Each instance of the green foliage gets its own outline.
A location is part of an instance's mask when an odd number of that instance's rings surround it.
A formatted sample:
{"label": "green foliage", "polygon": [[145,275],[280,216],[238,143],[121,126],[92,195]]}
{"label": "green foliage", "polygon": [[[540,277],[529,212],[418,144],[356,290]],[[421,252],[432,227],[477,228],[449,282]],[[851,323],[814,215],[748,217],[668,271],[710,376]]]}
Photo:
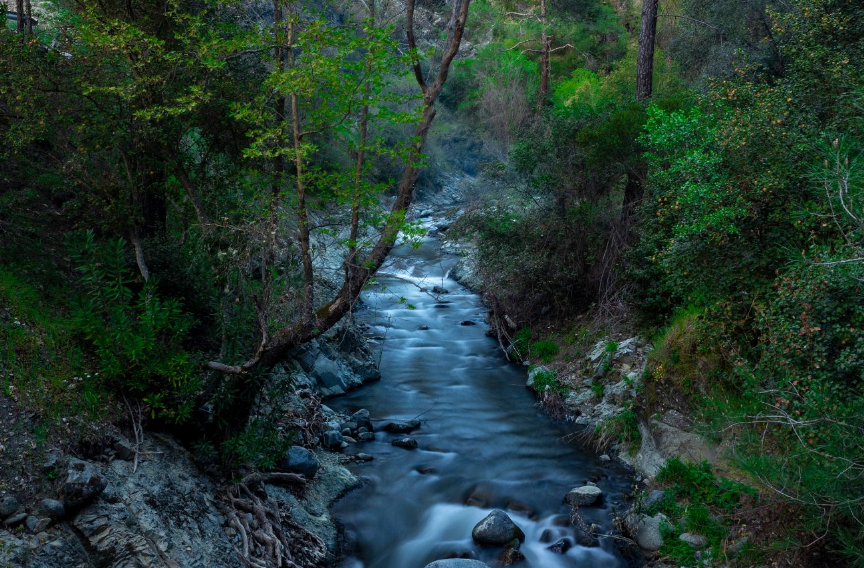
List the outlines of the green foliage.
{"label": "green foliage", "polygon": [[534,377],[534,389],[540,393],[550,392],[565,397],[569,394],[570,389],[564,385],[560,383],[556,375],[553,371],[547,371],[543,370],[536,373]]}
{"label": "green foliage", "polygon": [[656,476],[657,482],[668,485],[671,493],[676,498],[688,500],[695,503],[730,510],[738,505],[739,500],[743,494],[755,494],[754,490],[740,483],[724,478],[715,478],[711,466],[707,462],[695,463],[686,463],[676,458],[670,458],[663,466]]}
{"label": "green foliage", "polygon": [[548,340],[540,340],[542,341],[533,342],[530,347],[530,352],[532,357],[536,357],[540,359],[545,363],[549,363],[559,352],[559,347],[555,342]]}
{"label": "green foliage", "polygon": [[[632,406],[627,408],[618,414],[606,419],[596,427],[595,434],[598,438],[600,446],[605,446],[607,442],[614,440],[621,442],[628,450],[630,454],[635,456],[638,451],[641,444],[642,438],[638,425],[638,417]],[[602,385],[598,385],[601,387],[599,394],[595,390],[595,394],[598,398],[602,398]],[[591,389],[594,390],[594,384]]]}
{"label": "green foliage", "polygon": [[[261,471],[272,470],[284,456],[286,451],[291,447],[292,436],[282,436],[271,421],[266,419],[253,419],[243,431],[223,441],[221,445],[221,454],[222,461],[226,468],[233,471],[242,466],[249,466]],[[198,447],[198,455],[204,457],[212,454],[212,448],[205,444]]]}
{"label": "green foliage", "polygon": [[126,243],[119,238],[100,246],[91,231],[75,234],[69,241],[71,255],[80,274],[80,282],[86,293],[79,301],[72,315],[73,329],[84,338],[93,349],[100,379],[115,388],[141,398],[148,406],[152,415],[178,424],[189,418],[193,407],[193,398],[200,386],[194,355],[182,347],[193,321],[182,311],[179,301],[160,298],[153,278],[142,285],[136,294],[127,262]]}

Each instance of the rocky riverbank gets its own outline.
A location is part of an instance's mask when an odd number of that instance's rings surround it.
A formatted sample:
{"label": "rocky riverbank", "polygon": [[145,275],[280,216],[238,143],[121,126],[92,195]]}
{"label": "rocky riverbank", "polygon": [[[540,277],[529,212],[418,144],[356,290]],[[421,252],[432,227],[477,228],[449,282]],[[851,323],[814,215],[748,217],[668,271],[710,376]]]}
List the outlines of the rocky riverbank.
{"label": "rocky riverbank", "polygon": [[[171,436],[139,430],[137,442],[113,426],[106,426],[105,434],[85,447],[61,446],[39,448],[41,462],[10,481],[0,498],[0,566],[37,568],[174,567],[244,567],[240,554],[257,546],[252,534],[264,528],[250,510],[241,519],[231,505],[233,485],[205,472],[200,462]],[[341,417],[316,401],[340,394],[381,377],[361,330],[347,321],[324,336],[296,350],[291,359],[275,368],[269,380],[273,386],[291,384],[281,397],[262,400],[261,409],[279,405],[287,426],[301,433],[273,473],[256,482],[255,494],[271,499],[283,520],[282,529],[300,545],[318,551],[320,556],[302,566],[332,566],[340,552],[339,532],[328,508],[360,481],[342,465],[350,458],[333,452],[373,435],[370,422],[365,432],[338,428],[348,417]]]}

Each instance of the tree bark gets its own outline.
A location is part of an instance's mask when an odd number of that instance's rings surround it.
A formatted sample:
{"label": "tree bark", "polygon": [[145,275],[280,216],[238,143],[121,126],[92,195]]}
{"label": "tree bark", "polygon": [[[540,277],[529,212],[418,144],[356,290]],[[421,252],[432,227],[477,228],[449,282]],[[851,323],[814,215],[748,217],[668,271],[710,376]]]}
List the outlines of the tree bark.
{"label": "tree bark", "polygon": [[653,88],[653,65],[659,0],[643,0],[643,6],[638,44],[636,90],[636,99],[644,102],[652,96]]}
{"label": "tree bark", "polygon": [[16,28],[19,33],[23,33],[25,28],[25,17],[24,0],[16,0]]}
{"label": "tree bark", "polygon": [[548,95],[549,75],[551,40],[547,33],[547,0],[540,0],[540,22],[542,27],[541,38],[541,74],[538,92],[538,102],[537,115],[541,114],[545,106]]}

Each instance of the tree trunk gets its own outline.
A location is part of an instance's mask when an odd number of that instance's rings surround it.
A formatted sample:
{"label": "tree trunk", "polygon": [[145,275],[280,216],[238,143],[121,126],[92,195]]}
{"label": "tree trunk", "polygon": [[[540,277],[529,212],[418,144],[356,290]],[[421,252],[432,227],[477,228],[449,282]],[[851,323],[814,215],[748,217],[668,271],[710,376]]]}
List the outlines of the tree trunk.
{"label": "tree trunk", "polygon": [[[640,31],[638,43],[636,87],[636,97],[639,102],[647,102],[653,94],[653,65],[659,0],[643,0]],[[627,224],[638,203],[642,198],[644,191],[644,179],[647,174],[645,164],[641,160],[628,172],[624,195],[622,210],[622,216]]]}
{"label": "tree trunk", "polygon": [[32,9],[31,0],[26,0],[25,5],[26,5],[27,31],[31,36],[33,32],[32,13]]}
{"label": "tree trunk", "polygon": [[19,33],[23,33],[25,29],[25,15],[24,0],[16,0],[16,28]]}
{"label": "tree trunk", "polygon": [[636,99],[644,102],[652,96],[653,88],[653,66],[658,9],[658,0],[643,0],[640,31],[638,43],[636,88]]}
{"label": "tree trunk", "polygon": [[[273,179],[271,188],[274,207],[282,187],[282,179],[284,171],[283,156],[280,155],[273,158]],[[286,97],[282,96],[277,96],[274,105],[274,120],[281,125],[285,120]],[[278,39],[278,34],[282,27],[284,20],[284,14],[282,6],[282,0],[273,0],[274,18],[274,26]],[[283,71],[285,67],[285,49],[282,42],[277,41],[274,50],[274,57],[276,64],[277,70]]]}
{"label": "tree trunk", "polygon": [[547,33],[547,0],[540,0],[540,22],[542,27],[541,38],[541,74],[538,92],[538,103],[537,114],[541,114],[545,106],[548,95],[550,54],[551,46],[551,39]]}

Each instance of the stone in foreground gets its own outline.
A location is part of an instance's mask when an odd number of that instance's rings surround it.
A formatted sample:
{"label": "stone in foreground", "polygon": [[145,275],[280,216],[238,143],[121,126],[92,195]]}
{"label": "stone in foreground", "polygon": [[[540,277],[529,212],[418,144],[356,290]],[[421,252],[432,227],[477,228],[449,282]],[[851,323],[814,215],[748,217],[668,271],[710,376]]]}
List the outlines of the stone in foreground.
{"label": "stone in foreground", "polygon": [[486,517],[477,524],[472,531],[472,537],[475,542],[482,545],[504,545],[515,539],[520,541],[524,541],[525,537],[524,533],[512,520],[505,512],[495,509]]}
{"label": "stone in foreground", "polygon": [[581,487],[575,488],[568,492],[564,499],[566,503],[572,506],[587,506],[595,504],[602,497],[602,490],[595,486],[587,485]]}

